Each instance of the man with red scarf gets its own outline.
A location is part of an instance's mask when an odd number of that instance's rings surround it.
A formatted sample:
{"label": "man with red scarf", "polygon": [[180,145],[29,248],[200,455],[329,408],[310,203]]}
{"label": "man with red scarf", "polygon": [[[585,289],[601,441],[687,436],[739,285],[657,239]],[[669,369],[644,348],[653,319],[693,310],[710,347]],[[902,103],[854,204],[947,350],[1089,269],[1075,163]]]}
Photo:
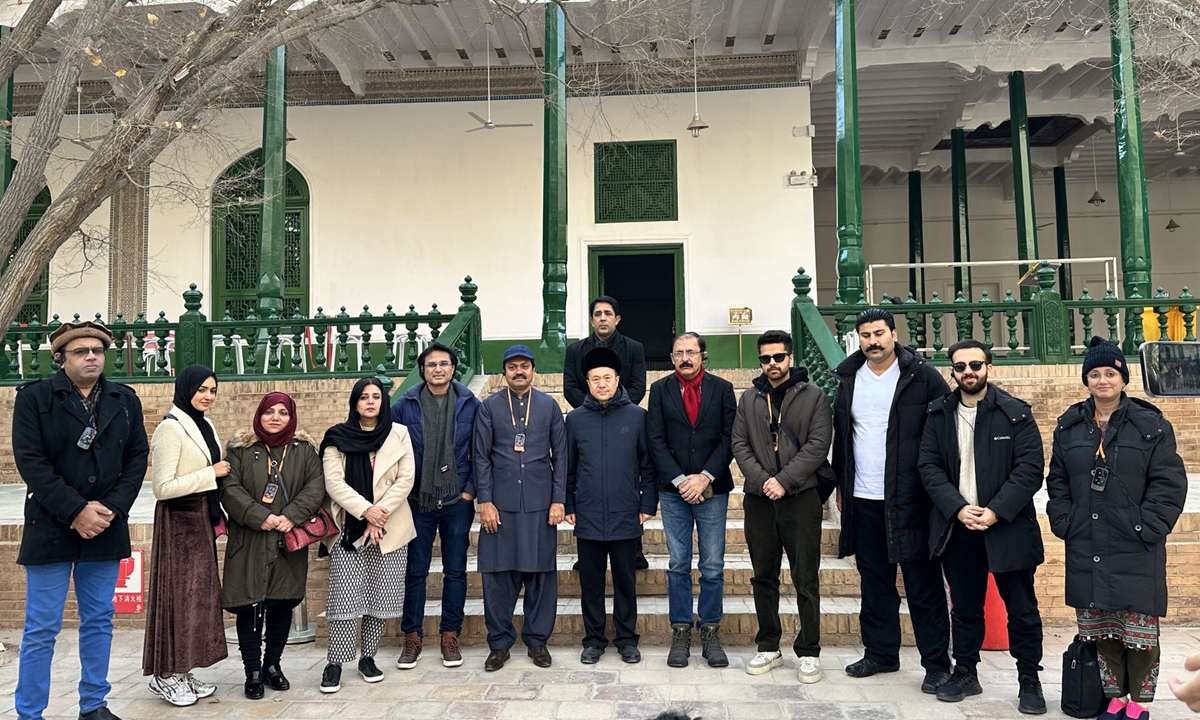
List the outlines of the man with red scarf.
{"label": "man with red scarf", "polygon": [[733,487],[731,472],[731,432],[736,412],[736,403],[731,382],[705,372],[705,340],[695,332],[685,332],[674,339],[670,356],[676,371],[651,385],[647,423],[650,452],[658,477],[663,523],[670,557],[668,575],[669,616],[672,627],[672,643],[667,664],[672,667],[687,667],[695,618],[693,611],[692,558],[692,534],[695,527],[699,548],[700,592],[698,610],[702,654],[711,667],[726,667],[729,663],[718,633],[723,612],[725,538],[728,497]]}

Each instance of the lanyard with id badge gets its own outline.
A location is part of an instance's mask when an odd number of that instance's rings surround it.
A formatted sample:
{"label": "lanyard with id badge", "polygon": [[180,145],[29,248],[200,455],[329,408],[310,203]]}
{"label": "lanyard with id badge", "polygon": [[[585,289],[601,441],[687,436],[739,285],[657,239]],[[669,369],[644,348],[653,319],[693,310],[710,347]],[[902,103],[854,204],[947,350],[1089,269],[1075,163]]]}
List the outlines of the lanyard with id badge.
{"label": "lanyard with id badge", "polygon": [[272,454],[268,451],[268,482],[264,490],[261,502],[268,505],[272,504],[277,494],[282,490],[284,493],[284,501],[287,502],[286,491],[283,486],[282,472],[288,448],[285,446],[280,459],[277,461]]}
{"label": "lanyard with id badge", "polygon": [[[1098,492],[1103,492],[1112,474],[1111,470],[1108,465],[1104,448],[1104,442],[1106,429],[1102,429],[1100,443],[1095,456],[1094,465],[1091,471],[1091,489]],[[1095,417],[1096,426],[1100,429],[1100,423],[1097,411]]]}
{"label": "lanyard with id badge", "polygon": [[520,453],[525,452],[526,435],[526,431],[528,427],[532,402],[532,393],[529,397],[524,418],[519,433],[513,407],[511,393],[511,389],[506,389],[508,402],[510,411],[510,419],[514,432],[514,451]]}

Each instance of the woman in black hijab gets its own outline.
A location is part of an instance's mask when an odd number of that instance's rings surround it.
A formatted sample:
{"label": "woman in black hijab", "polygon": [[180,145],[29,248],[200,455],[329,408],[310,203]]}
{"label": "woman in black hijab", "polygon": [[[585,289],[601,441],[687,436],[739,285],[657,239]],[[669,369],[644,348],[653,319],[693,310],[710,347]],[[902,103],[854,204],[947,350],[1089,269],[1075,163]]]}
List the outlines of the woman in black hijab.
{"label": "woman in black hijab", "polygon": [[150,676],[149,690],[173,705],[185,707],[213,694],[217,687],[198,681],[190,672],[196,667],[208,667],[227,657],[215,539],[226,530],[217,495],[217,478],[229,474],[229,463],[224,461],[213,424],[205,415],[216,398],[217,380],[211,368],[193,364],[177,375],[172,409],[156,430],[151,443],[153,491],[158,501],[156,506],[143,657],[143,674]]}
{"label": "woman in black hijab", "polygon": [[[406,426],[391,421],[388,395],[378,378],[359,379],[350,395],[349,419],[327,430],[321,448],[327,490],[335,519],[342,532],[332,542],[330,557],[329,592],[325,615],[329,625],[328,664],[323,673],[320,691],[328,694],[340,690],[342,664],[358,659],[358,674],[369,684],[384,679],[374,661],[386,620],[403,616],[407,544],[417,535],[407,499],[414,482],[414,455]],[[356,625],[361,616],[361,643]]]}

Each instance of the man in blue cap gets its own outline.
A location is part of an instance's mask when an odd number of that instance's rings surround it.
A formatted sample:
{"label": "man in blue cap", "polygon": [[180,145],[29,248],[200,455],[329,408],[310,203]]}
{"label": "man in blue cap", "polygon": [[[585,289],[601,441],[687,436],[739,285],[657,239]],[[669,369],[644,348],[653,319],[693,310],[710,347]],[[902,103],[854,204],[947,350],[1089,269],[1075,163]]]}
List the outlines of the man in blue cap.
{"label": "man in blue cap", "polygon": [[557,525],[564,520],[566,493],[566,432],[561,410],[554,398],[532,388],[535,373],[533,352],[525,345],[514,345],[506,350],[502,361],[507,387],[484,400],[477,413],[473,445],[475,478],[482,533],[478,545],[478,568],[482,577],[487,642],[491,651],[485,662],[485,672],[500,670],[508,660],[517,634],[512,620],[519,592],[524,588],[524,621],[521,635],[529,656],[538,667],[550,667],[551,657],[546,646],[556,620],[557,590]]}

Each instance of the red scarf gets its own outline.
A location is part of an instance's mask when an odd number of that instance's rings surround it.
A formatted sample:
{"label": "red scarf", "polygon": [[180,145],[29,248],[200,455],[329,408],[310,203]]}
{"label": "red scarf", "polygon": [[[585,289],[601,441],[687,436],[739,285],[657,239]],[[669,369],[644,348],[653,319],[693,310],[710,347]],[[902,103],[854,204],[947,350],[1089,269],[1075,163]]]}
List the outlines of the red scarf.
{"label": "red scarf", "polygon": [[701,385],[705,372],[703,366],[692,380],[686,380],[676,370],[676,377],[682,388],[682,398],[686,414],[690,424],[694,427],[698,421],[701,399]]}

